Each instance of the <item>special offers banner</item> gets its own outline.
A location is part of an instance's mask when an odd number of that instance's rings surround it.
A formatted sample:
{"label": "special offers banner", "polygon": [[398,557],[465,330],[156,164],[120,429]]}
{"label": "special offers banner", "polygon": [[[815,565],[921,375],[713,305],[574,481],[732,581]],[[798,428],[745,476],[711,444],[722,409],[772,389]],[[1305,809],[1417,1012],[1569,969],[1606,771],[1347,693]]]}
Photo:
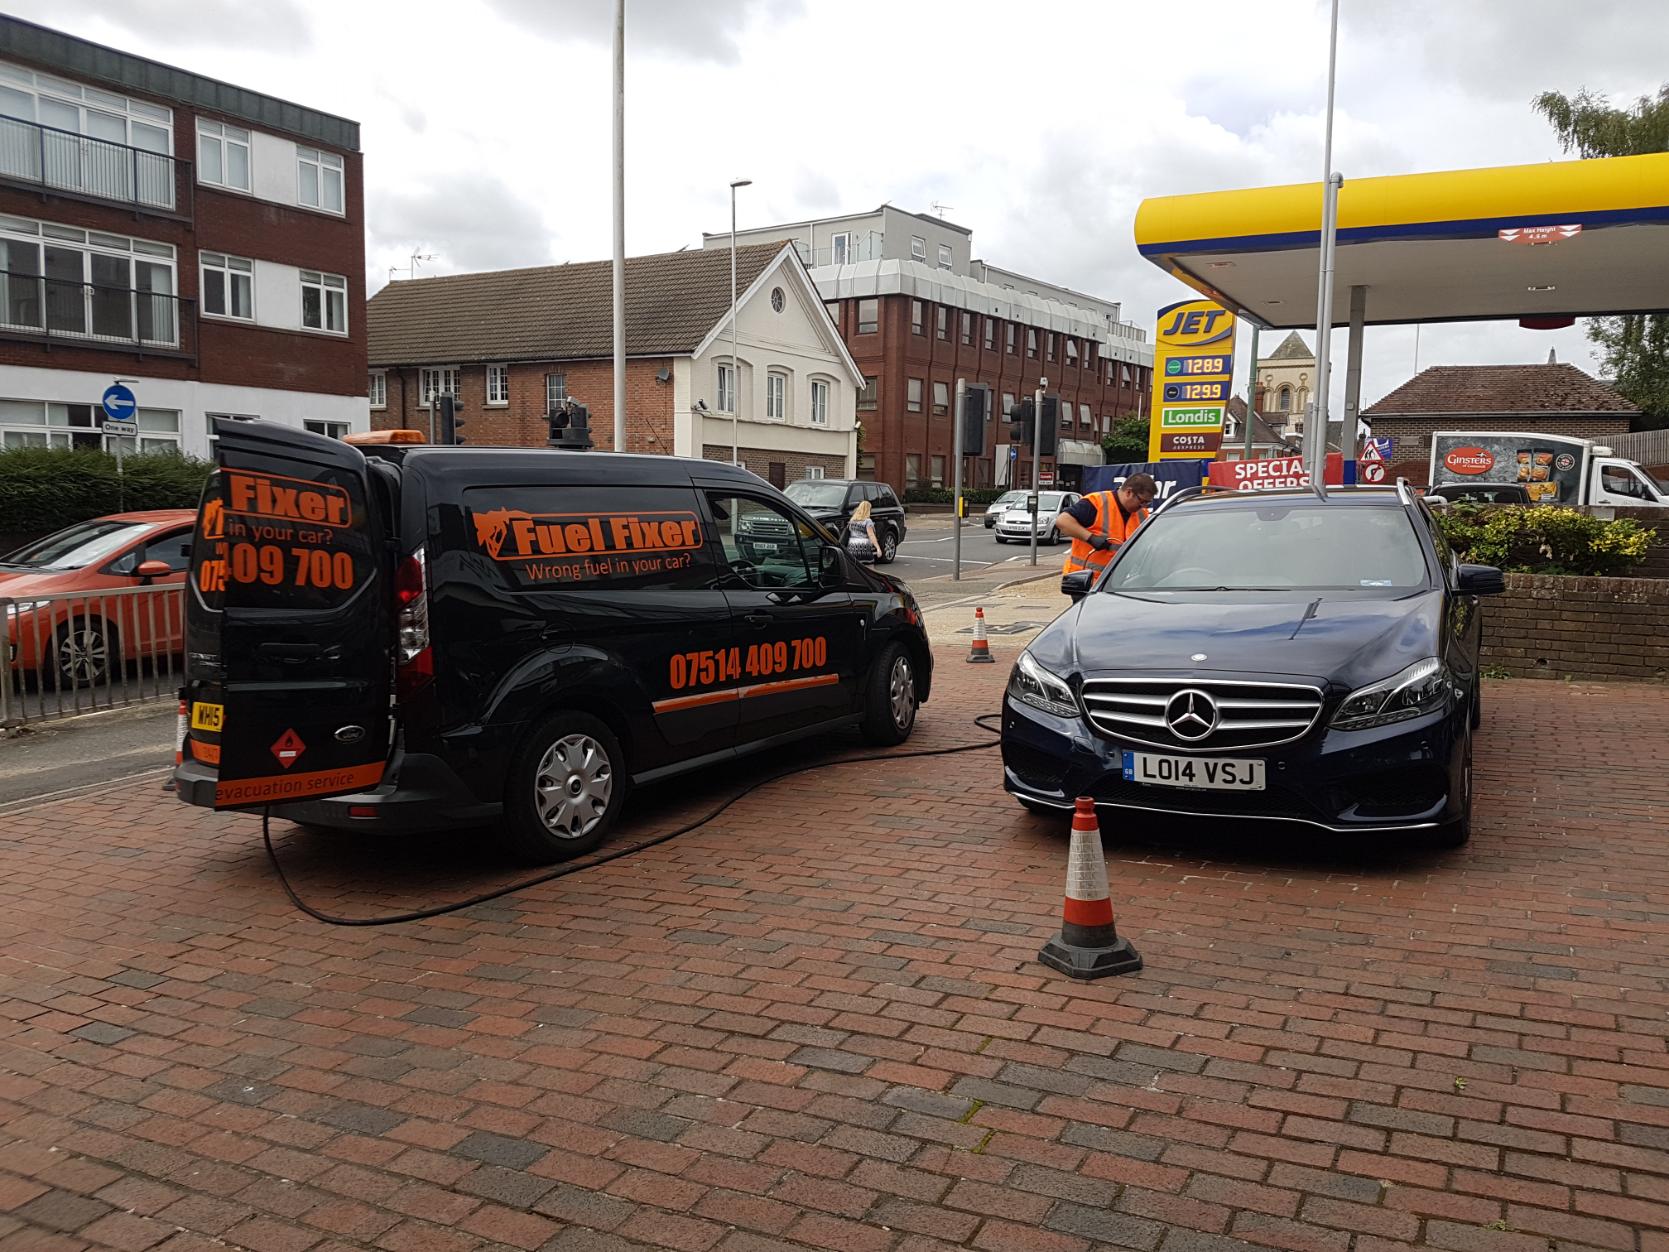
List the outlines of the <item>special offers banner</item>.
{"label": "special offers banner", "polygon": [[1151,461],[1210,459],[1221,447],[1224,418],[1232,377],[1236,319],[1232,313],[1210,300],[1193,300],[1167,306],[1158,311],[1151,411],[1149,456]]}

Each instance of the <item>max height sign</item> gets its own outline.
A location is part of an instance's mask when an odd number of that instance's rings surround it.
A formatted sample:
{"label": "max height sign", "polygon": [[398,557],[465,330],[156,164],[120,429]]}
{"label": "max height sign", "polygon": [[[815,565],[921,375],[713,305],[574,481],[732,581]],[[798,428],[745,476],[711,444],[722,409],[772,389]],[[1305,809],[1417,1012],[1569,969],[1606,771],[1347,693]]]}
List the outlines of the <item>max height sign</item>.
{"label": "max height sign", "polygon": [[1150,431],[1150,461],[1212,458],[1220,448],[1232,374],[1236,319],[1233,314],[1209,300],[1193,300],[1164,307],[1158,313]]}

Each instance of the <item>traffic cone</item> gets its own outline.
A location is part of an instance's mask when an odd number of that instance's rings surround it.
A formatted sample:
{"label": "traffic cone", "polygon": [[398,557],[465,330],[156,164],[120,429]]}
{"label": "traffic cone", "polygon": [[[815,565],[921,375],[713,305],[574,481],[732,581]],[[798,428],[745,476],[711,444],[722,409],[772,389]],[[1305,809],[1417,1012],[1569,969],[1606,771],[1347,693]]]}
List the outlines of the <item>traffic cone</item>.
{"label": "traffic cone", "polygon": [[[188,730],[188,705],[186,699],[182,697],[179,702],[176,726],[176,750],[174,756],[174,767],[177,772],[183,761],[183,752]],[[161,787],[165,792],[177,790],[173,775]]]}
{"label": "traffic cone", "polygon": [[1143,961],[1128,940],[1117,935],[1098,823],[1092,798],[1078,797],[1074,811],[1061,931],[1040,950],[1040,962],[1073,978],[1086,980],[1141,970]]}
{"label": "traffic cone", "polygon": [[984,616],[982,607],[976,607],[974,631],[970,654],[966,659],[968,663],[994,663],[989,647]]}

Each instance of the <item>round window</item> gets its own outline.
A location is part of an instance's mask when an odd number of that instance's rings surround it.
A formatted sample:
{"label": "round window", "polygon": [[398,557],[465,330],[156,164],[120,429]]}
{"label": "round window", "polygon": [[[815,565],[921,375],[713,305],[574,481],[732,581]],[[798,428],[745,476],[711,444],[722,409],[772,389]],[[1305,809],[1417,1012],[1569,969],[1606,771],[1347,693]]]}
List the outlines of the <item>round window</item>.
{"label": "round window", "polygon": [[780,313],[785,309],[785,295],[781,287],[774,287],[771,293],[771,306],[775,312]]}

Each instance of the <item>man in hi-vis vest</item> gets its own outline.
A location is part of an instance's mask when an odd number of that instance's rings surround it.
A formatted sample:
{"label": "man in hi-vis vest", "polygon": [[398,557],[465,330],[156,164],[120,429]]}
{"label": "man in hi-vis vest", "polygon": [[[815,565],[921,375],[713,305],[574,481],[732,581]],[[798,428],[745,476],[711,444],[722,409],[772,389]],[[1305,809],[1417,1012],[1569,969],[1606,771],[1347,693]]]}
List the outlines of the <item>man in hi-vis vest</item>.
{"label": "man in hi-vis vest", "polygon": [[1104,491],[1087,495],[1058,517],[1057,530],[1073,541],[1062,571],[1068,573],[1088,568],[1099,570],[1110,562],[1122,544],[1148,516],[1148,506],[1158,492],[1155,481],[1150,475],[1139,473],[1127,478],[1116,491]]}

